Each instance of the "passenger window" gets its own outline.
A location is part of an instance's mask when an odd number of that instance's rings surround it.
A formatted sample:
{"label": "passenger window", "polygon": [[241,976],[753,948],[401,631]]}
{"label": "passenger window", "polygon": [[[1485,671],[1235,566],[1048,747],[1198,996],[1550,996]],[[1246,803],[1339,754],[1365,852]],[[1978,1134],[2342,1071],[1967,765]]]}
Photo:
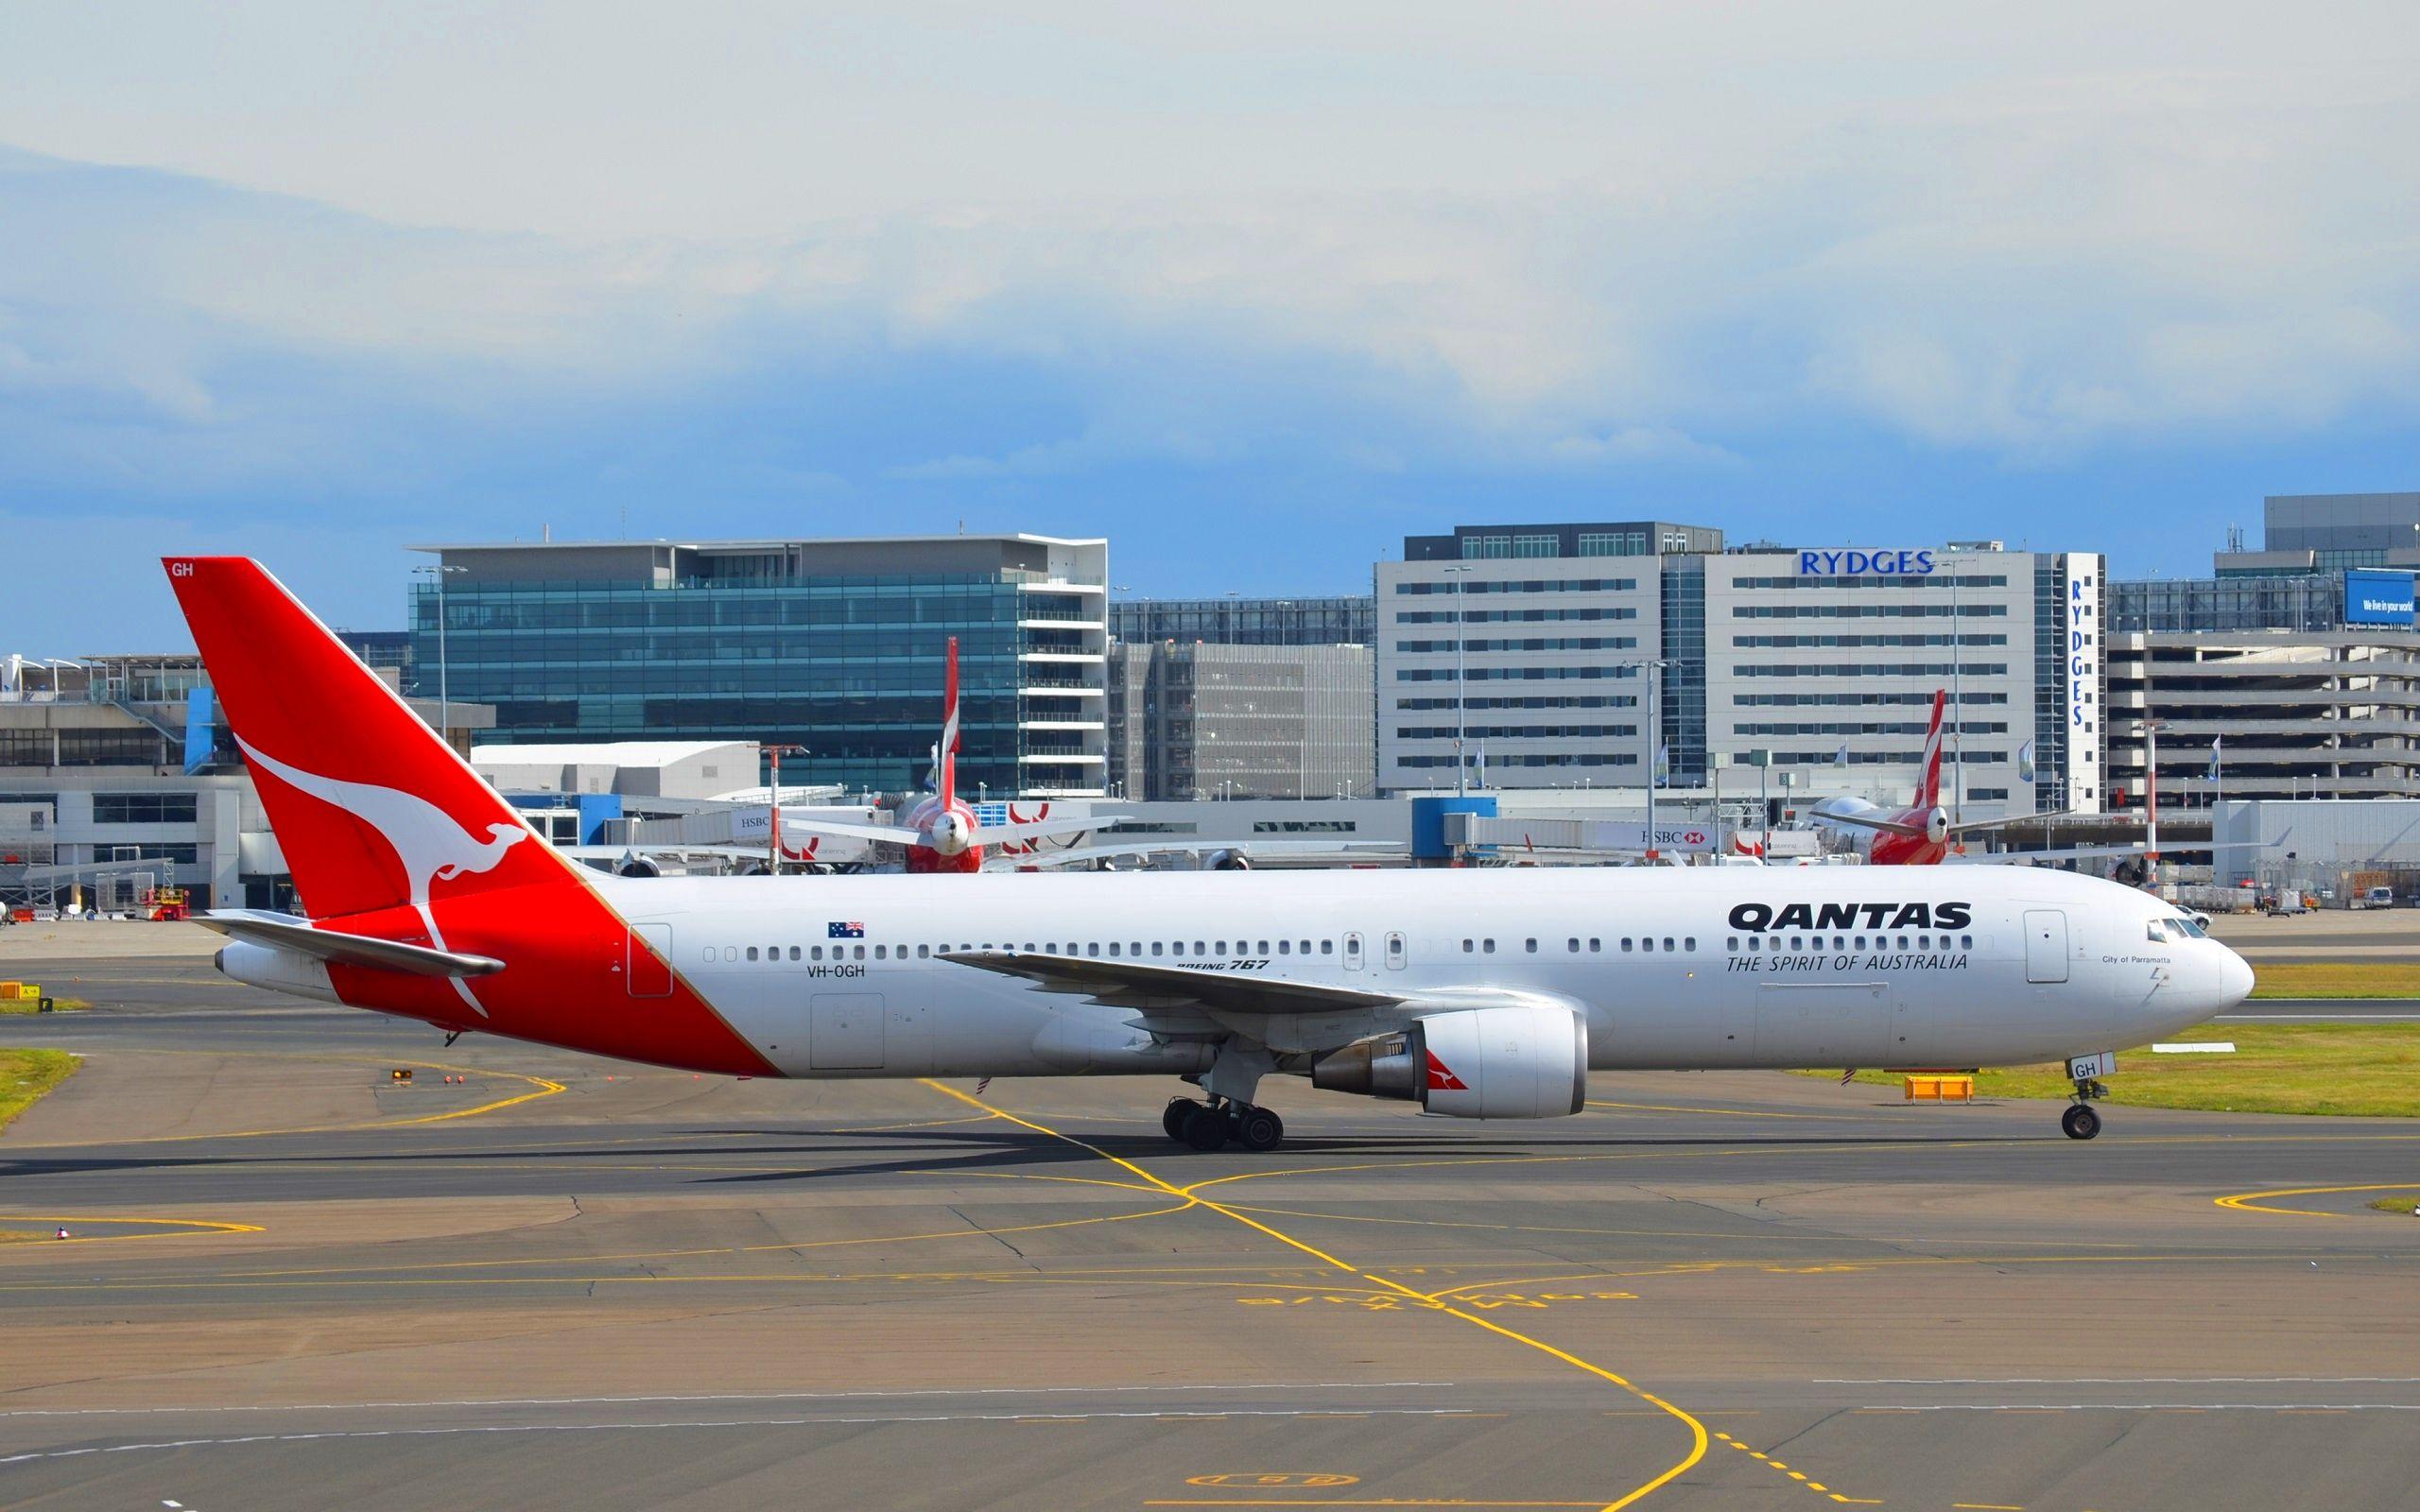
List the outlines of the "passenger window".
{"label": "passenger window", "polygon": [[1974,947],[1973,936],[1960,936],[1961,948],[1971,951]]}
{"label": "passenger window", "polygon": [[1291,954],[1291,942],[1281,938],[1277,943],[1278,949],[1277,953],[1282,955]]}
{"label": "passenger window", "polygon": [[738,953],[736,947],[723,947],[723,958],[727,963],[736,961]]}
{"label": "passenger window", "polygon": [[1482,939],[1482,954],[1494,954],[1495,950],[1495,941],[1491,937]]}
{"label": "passenger window", "polygon": [[1866,943],[1865,936],[1855,936],[1854,948],[1860,951],[1866,949]]}
{"label": "passenger window", "polygon": [[1129,942],[1130,948],[1130,956],[1140,957],[1144,952],[1141,942]]}
{"label": "passenger window", "polygon": [[1120,954],[1118,942],[1111,941],[1108,948],[1110,956],[1116,957]]}
{"label": "passenger window", "polygon": [[1322,939],[1320,943],[1320,954],[1323,955],[1334,954],[1334,943],[1332,939]]}
{"label": "passenger window", "polygon": [[874,958],[878,960],[887,958],[887,947],[883,945],[876,945],[873,949]]}
{"label": "passenger window", "polygon": [[1904,952],[1910,949],[1910,936],[1902,935],[1897,937],[1897,949]]}
{"label": "passenger window", "polygon": [[714,947],[705,947],[703,954],[704,963],[711,964],[716,960],[716,951]]}
{"label": "passenger window", "polygon": [[1227,942],[1223,940],[1219,940],[1215,942],[1216,953],[1221,955],[1227,954]]}
{"label": "passenger window", "polygon": [[1632,938],[1625,936],[1620,940],[1620,949],[1624,954],[1632,953],[1634,949],[1634,942]]}
{"label": "passenger window", "polygon": [[801,959],[803,954],[801,947],[794,945],[788,947],[787,953],[788,960],[797,961]]}
{"label": "passenger window", "polygon": [[1731,953],[1737,953],[1739,948],[1738,936],[1731,936],[1726,938],[1726,950]]}
{"label": "passenger window", "polygon": [[1193,942],[1193,953],[1197,957],[1206,954],[1205,942],[1197,940]]}
{"label": "passenger window", "polygon": [[1567,951],[1572,954],[1579,953],[1581,946],[1579,938],[1571,936],[1567,941]]}
{"label": "passenger window", "polygon": [[1153,941],[1150,946],[1150,952],[1153,956],[1160,956],[1163,953],[1163,942]]}
{"label": "passenger window", "polygon": [[866,947],[859,945],[853,948],[855,959],[861,961],[866,958]]}
{"label": "passenger window", "polygon": [[1695,937],[1685,937],[1684,944],[1685,951],[1693,954],[1696,949]]}
{"label": "passenger window", "polygon": [[748,961],[754,962],[758,957],[758,952],[757,947],[746,947],[745,957]]}
{"label": "passenger window", "polygon": [[1927,936],[1918,936],[1917,940],[1917,946],[1918,950],[1929,951],[1931,947],[1930,937]]}
{"label": "passenger window", "polygon": [[1096,941],[1086,943],[1084,954],[1089,957],[1098,957],[1101,954],[1100,943]]}
{"label": "passenger window", "polygon": [[1524,940],[1526,953],[1536,954],[1538,947],[1538,940],[1534,937],[1529,937]]}
{"label": "passenger window", "polygon": [[1588,944],[1589,953],[1600,953],[1602,944],[1600,937],[1590,937]]}
{"label": "passenger window", "polygon": [[1476,946],[1474,939],[1466,937],[1461,942],[1461,949],[1464,954],[1474,953]]}
{"label": "passenger window", "polygon": [[1257,954],[1264,957],[1272,954],[1270,942],[1265,939],[1258,941]]}
{"label": "passenger window", "polygon": [[929,946],[925,944],[919,944],[916,948],[917,958],[922,959],[929,958]]}

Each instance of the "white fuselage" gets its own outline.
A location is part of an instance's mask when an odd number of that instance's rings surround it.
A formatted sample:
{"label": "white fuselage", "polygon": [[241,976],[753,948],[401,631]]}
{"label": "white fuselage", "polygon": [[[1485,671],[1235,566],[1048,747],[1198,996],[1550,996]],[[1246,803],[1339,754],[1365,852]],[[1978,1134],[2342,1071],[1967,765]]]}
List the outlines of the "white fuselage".
{"label": "white fuselage", "polygon": [[1154,1035],[1132,1002],[1107,1003],[941,958],[943,953],[1011,952],[1211,971],[1386,992],[1408,1000],[1401,1007],[1301,1014],[1227,1014],[1219,1023],[1268,1047],[1283,1068],[1478,993],[1513,991],[1563,1002],[1585,1017],[1593,1068],[1976,1066],[2036,1061],[2133,1046],[2207,1019],[2248,992],[2251,972],[2230,950],[2204,937],[2153,938],[2175,908],[2133,888],[2057,871],[1972,865],[1954,868],[1530,869],[611,880],[601,889],[632,924],[658,927],[676,971],[778,1070],[798,1077],[1199,1072],[1219,1051],[1214,1040]]}

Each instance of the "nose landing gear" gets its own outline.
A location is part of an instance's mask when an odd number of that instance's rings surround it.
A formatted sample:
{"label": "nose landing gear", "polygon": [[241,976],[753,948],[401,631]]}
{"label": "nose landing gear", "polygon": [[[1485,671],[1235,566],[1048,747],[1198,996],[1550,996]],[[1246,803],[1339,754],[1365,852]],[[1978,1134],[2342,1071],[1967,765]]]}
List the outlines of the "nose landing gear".
{"label": "nose landing gear", "polygon": [[2093,1139],[2100,1132],[2101,1120],[2090,1104],[2080,1101],[2067,1108],[2062,1114],[2061,1122],[2063,1130],[2070,1139],[2082,1141]]}
{"label": "nose landing gear", "polygon": [[1255,1153],[1275,1149],[1282,1142],[1285,1128],[1279,1115],[1269,1108],[1228,1101],[1198,1102],[1183,1097],[1172,1100],[1163,1113],[1163,1127],[1168,1137],[1203,1153],[1215,1152],[1232,1141]]}

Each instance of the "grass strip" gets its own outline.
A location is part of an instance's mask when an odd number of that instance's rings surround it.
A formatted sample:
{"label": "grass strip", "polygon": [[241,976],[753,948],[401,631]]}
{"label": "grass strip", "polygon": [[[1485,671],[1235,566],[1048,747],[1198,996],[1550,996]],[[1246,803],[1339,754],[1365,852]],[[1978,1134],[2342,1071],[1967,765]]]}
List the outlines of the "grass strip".
{"label": "grass strip", "polygon": [[[2175,1036],[2182,1042],[2233,1040],[2236,1054],[2157,1055],[2146,1047],[2119,1053],[2119,1073],[2106,1080],[2112,1104],[2239,1112],[2383,1117],[2420,1117],[2420,1024],[2316,1023],[2204,1024]],[[2066,1098],[2073,1091],[2059,1063],[1979,1070],[1975,1088],[1978,1099]],[[1858,1074],[1860,1084],[1899,1087],[1898,1074],[1868,1071]]]}
{"label": "grass strip", "polygon": [[63,1051],[29,1049],[0,1049],[0,1128],[5,1128],[8,1124],[73,1074],[79,1062],[78,1057]]}

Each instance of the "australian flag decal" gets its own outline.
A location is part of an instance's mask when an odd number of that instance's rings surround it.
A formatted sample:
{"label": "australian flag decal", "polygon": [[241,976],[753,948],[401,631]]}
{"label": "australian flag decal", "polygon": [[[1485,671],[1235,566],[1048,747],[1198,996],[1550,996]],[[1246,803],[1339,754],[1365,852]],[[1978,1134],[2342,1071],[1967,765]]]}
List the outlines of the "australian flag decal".
{"label": "australian flag decal", "polygon": [[827,925],[827,939],[863,938],[866,932],[865,925],[860,921],[830,921]]}

